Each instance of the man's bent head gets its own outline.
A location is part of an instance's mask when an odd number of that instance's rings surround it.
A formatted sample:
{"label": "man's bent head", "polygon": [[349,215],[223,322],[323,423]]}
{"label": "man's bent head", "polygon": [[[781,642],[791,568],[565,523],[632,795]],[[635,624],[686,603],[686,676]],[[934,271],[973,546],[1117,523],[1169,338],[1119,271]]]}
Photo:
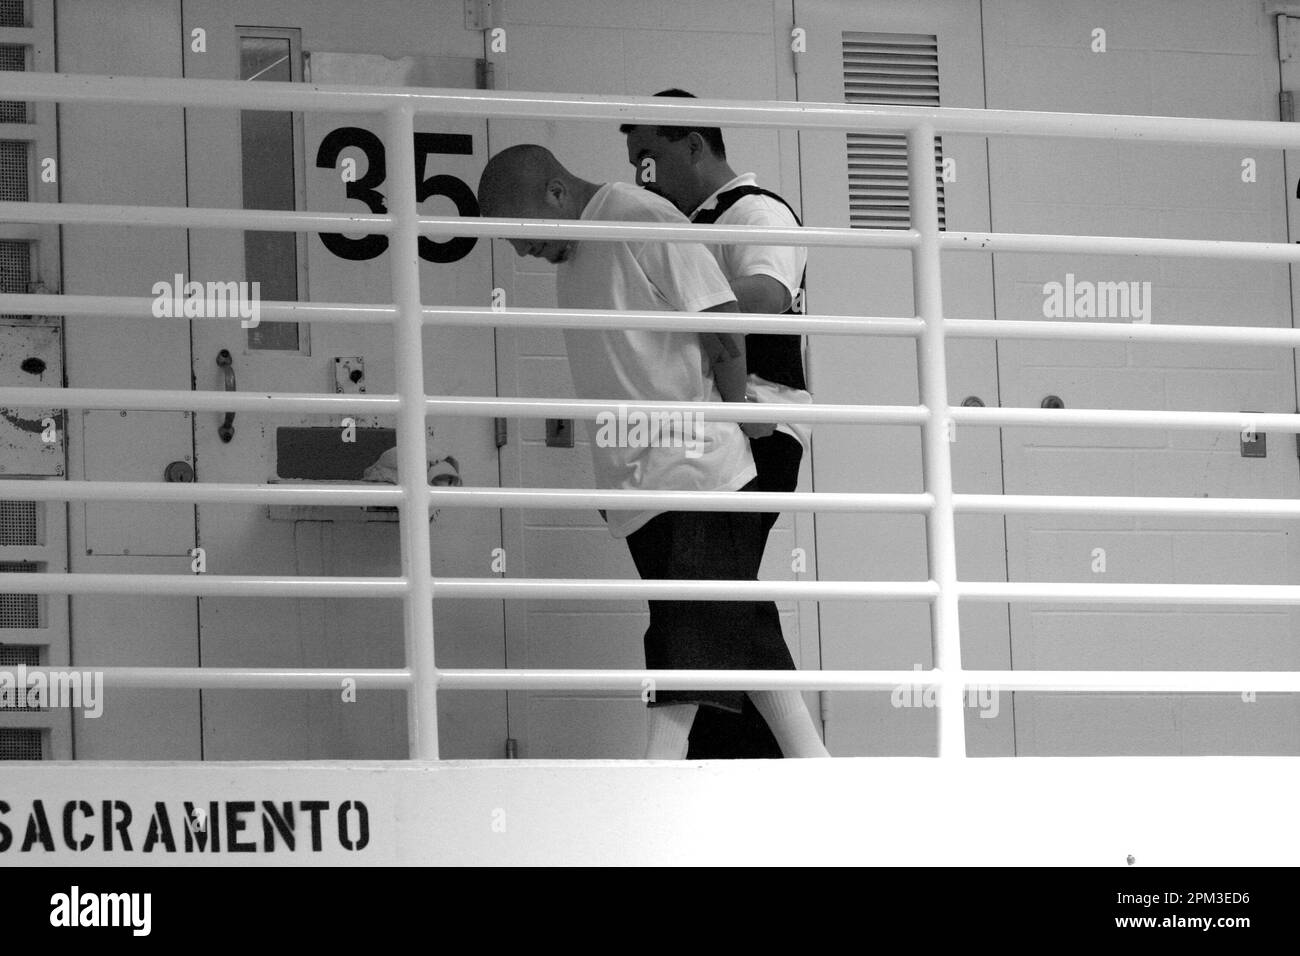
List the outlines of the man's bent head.
{"label": "man's bent head", "polygon": [[[547,148],[533,144],[524,144],[507,148],[490,158],[480,178],[477,194],[481,216],[497,218],[555,219],[579,219],[585,204],[580,188],[584,183],[568,171]],[[576,240],[568,239],[543,240],[512,238],[508,240],[520,256],[535,256],[556,264],[569,258]]]}
{"label": "man's bent head", "polygon": [[[637,184],[664,197],[687,216],[714,190],[710,182],[719,176],[718,170],[726,168],[726,153],[720,128],[624,124],[618,128],[626,137],[628,161],[633,165]],[[655,93],[656,97],[675,97],[694,98],[691,93],[675,88]]]}

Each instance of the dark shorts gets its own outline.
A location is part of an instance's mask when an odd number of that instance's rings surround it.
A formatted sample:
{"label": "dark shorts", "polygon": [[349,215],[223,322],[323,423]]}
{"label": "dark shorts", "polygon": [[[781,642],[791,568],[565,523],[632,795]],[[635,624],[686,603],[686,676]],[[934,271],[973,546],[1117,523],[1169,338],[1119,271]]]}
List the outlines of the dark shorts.
{"label": "dark shorts", "polygon": [[[768,492],[792,492],[796,490],[803,451],[801,443],[791,435],[776,430],[770,436],[750,440],[750,445],[757,469],[757,483],[751,488],[744,489]],[[762,513],[764,541],[777,520],[778,513]]]}
{"label": "dark shorts", "polygon": [[[783,635],[775,602],[715,601],[649,601],[650,623],[644,638],[646,669],[795,669]],[[756,580],[766,539],[764,515],[756,512],[667,512],[657,515],[626,539],[641,579]],[[693,703],[739,713],[744,705],[744,691],[656,691],[650,706]],[[740,491],[757,490],[757,478]]]}

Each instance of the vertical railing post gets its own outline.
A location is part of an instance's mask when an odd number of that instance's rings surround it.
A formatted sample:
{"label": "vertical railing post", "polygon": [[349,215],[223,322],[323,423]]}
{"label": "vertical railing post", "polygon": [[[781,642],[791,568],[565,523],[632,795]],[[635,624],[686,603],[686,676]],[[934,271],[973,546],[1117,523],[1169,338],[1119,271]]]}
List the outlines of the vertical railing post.
{"label": "vertical railing post", "polygon": [[931,413],[922,428],[922,459],[925,488],[935,499],[926,521],[929,573],[940,589],[932,608],[932,641],[934,664],[942,681],[939,690],[939,753],[941,757],[965,757],[964,715],[955,549],[955,527],[952,494],[951,448],[952,432],[947,387],[937,196],[935,180],[935,142],[933,126],[924,123],[908,131],[908,164],[911,223],[921,238],[912,255],[915,314],[924,322],[924,330],[917,342],[919,397]]}
{"label": "vertical railing post", "polygon": [[394,302],[398,313],[394,331],[397,393],[401,403],[397,421],[398,479],[404,493],[399,524],[403,574],[408,584],[404,612],[405,660],[412,677],[408,698],[409,753],[413,759],[438,759],[437,701],[438,676],[434,653],[432,576],[423,351],[422,307],[420,286],[413,109],[403,105],[387,112],[390,209],[394,222],[389,248]]}

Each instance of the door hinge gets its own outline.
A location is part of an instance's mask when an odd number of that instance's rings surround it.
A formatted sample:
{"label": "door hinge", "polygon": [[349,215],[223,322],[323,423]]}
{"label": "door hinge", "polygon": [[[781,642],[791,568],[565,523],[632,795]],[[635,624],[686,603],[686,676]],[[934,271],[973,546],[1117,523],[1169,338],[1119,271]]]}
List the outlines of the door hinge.
{"label": "door hinge", "polygon": [[507,738],[505,745],[505,755],[506,759],[518,759],[518,741],[514,738]]}
{"label": "door hinge", "polygon": [[1294,94],[1290,91],[1282,91],[1279,95],[1279,117],[1281,122],[1295,122],[1295,113]]}
{"label": "door hinge", "polygon": [[500,448],[506,445],[508,441],[508,420],[505,418],[494,418],[495,438],[496,447]]}
{"label": "door hinge", "polygon": [[819,702],[820,721],[824,724],[829,721],[831,711],[830,694],[827,690],[818,691]]}
{"label": "door hinge", "polygon": [[496,26],[496,5],[495,0],[464,0],[464,9],[465,29],[478,31],[490,29]]}

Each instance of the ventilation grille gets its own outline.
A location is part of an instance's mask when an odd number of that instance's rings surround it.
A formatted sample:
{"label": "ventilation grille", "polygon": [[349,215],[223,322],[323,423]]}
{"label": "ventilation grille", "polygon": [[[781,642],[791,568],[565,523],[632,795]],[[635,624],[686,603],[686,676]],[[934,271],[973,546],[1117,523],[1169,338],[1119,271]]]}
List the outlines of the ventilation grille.
{"label": "ventilation grille", "polygon": [[29,198],[28,146],[25,141],[0,140],[0,200],[26,202]]}
{"label": "ventilation grille", "polygon": [[35,546],[41,544],[38,535],[38,501],[0,500],[0,546]]}
{"label": "ventilation grille", "polygon": [[[25,628],[36,628],[40,627],[39,616],[39,594],[0,593],[0,629]],[[39,568],[38,564],[33,562],[8,562],[0,561],[0,572],[37,572]]]}
{"label": "ventilation grille", "polygon": [[[22,294],[30,291],[31,275],[31,242],[26,240],[0,240],[0,292]],[[30,319],[30,316],[0,314],[0,318],[9,319]]]}
{"label": "ventilation grille", "polygon": [[[20,665],[28,667],[40,667],[40,647],[33,645],[10,645],[0,644],[0,671],[12,671]],[[22,688],[15,688],[19,698],[24,702],[17,705],[0,704],[0,712],[40,712],[46,708],[27,706],[25,693]]]}
{"label": "ventilation grille", "polygon": [[28,645],[0,644],[0,669],[11,669],[21,665],[28,667],[40,667],[40,649],[38,645]]}
{"label": "ventilation grille", "polygon": [[8,293],[27,293],[31,280],[31,243],[26,240],[0,240],[0,291]]}
{"label": "ventilation grille", "polygon": [[24,27],[29,25],[26,18],[26,0],[0,0],[0,27]]}
{"label": "ventilation grille", "polygon": [[[847,103],[885,105],[940,106],[937,36],[924,35],[847,32],[842,34],[844,92]],[[870,133],[849,133],[846,138],[851,228],[906,229],[911,226],[907,164],[907,140],[904,134]],[[942,174],[942,139],[936,137],[935,162],[940,229],[946,228],[946,213]]]}
{"label": "ventilation grille", "polygon": [[0,728],[0,760],[43,760],[42,730],[38,728]]}
{"label": "ventilation grille", "polygon": [[[0,44],[0,71],[26,71],[26,47],[18,45]],[[0,123],[28,123],[28,108],[26,103],[19,101],[0,101]],[[0,26],[8,26],[9,24],[0,22]]]}

